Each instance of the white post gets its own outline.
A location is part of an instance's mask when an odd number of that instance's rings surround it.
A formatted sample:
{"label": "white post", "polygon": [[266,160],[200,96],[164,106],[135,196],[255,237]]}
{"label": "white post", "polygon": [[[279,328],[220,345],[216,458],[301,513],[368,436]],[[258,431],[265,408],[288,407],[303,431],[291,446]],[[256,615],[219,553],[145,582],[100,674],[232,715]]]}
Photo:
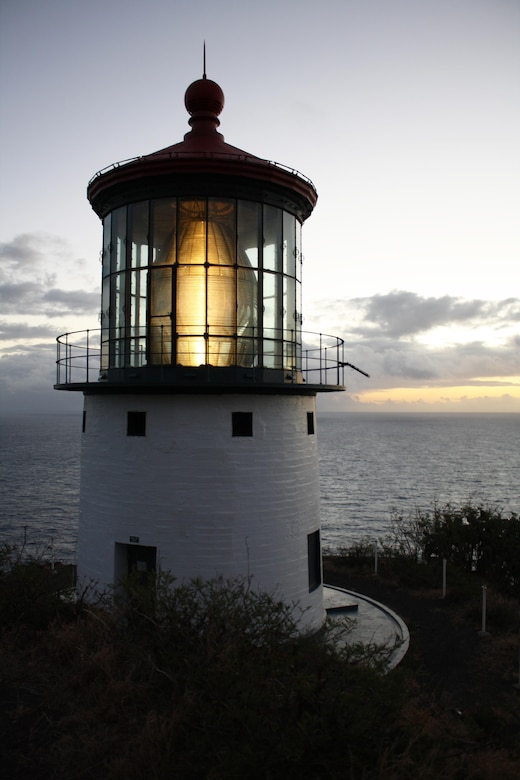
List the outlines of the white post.
{"label": "white post", "polygon": [[483,636],[487,634],[486,627],[486,620],[487,598],[487,586],[482,584],[482,623],[481,630],[479,633],[480,636]]}
{"label": "white post", "polygon": [[447,560],[443,558],[442,586],[442,598],[445,598],[446,594],[446,588],[447,578],[446,574],[447,570]]}
{"label": "white post", "polygon": [[520,636],[519,634],[518,653],[518,683],[513,686],[517,689],[520,690]]}
{"label": "white post", "polygon": [[374,575],[376,575],[377,577],[378,571],[378,556],[377,541],[375,541],[374,544]]}

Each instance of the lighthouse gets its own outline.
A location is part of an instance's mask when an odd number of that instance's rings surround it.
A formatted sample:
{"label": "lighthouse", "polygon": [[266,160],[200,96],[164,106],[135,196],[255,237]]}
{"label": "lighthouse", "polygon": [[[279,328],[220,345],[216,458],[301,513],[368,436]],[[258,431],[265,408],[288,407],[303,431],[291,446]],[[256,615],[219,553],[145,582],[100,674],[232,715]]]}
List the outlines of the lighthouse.
{"label": "lighthouse", "polygon": [[204,75],[184,93],[190,128],[182,141],[162,150],[113,165],[95,175],[88,184],[87,196],[103,227],[100,328],[59,336],[56,389],[84,393],[78,545],[78,579],[102,588],[122,581],[131,570],[150,573],[168,569],[179,584],[192,578],[249,578],[252,587],[293,605],[302,630],[317,630],[324,618],[320,531],[320,501],[316,414],[317,393],[343,390],[343,341],[335,337],[302,332],[302,226],[318,201],[313,182],[295,170],[253,155],[227,143],[218,129],[225,98],[219,85]]}

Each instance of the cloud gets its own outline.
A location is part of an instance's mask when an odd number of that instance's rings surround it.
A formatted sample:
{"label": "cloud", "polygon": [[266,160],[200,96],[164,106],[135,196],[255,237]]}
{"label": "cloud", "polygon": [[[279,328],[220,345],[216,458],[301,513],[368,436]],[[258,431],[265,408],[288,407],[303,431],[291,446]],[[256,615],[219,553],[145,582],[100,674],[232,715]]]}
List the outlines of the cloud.
{"label": "cloud", "polygon": [[57,392],[52,387],[56,380],[56,352],[54,344],[44,342],[25,347],[23,351],[3,353],[0,357],[0,414],[7,414],[43,412],[80,411],[82,404],[82,393]]}
{"label": "cloud", "polygon": [[[0,320],[0,342],[27,341],[32,341],[35,339],[46,339],[44,338],[54,339],[56,335],[56,328],[50,324],[31,325],[25,322],[20,322]],[[3,352],[10,351],[3,348]]]}
{"label": "cloud", "polygon": [[90,292],[80,290],[64,290],[55,288],[43,294],[43,301],[45,305],[49,304],[52,311],[67,312],[84,314],[96,312],[99,306],[100,298],[98,291]]}
{"label": "cloud", "polygon": [[[448,388],[461,387],[504,388],[503,406],[511,406],[507,392],[518,387],[520,372],[520,299],[510,298],[498,301],[468,300],[447,296],[427,298],[408,291],[394,291],[385,295],[314,303],[313,330],[325,328],[345,338],[345,358],[371,375],[369,379],[349,370],[345,377],[350,393],[360,401],[369,392],[409,388]],[[482,407],[496,406],[496,397],[490,400],[482,394]],[[464,405],[475,408],[475,401],[468,399]],[[518,407],[520,390],[515,398]]]}
{"label": "cloud", "polygon": [[357,298],[349,301],[349,308],[355,307],[362,315],[361,323],[355,330],[361,335],[370,335],[379,334],[385,338],[392,339],[415,336],[435,328],[458,325],[466,326],[476,323],[480,325],[495,326],[503,320],[520,322],[520,299],[511,298],[500,301],[466,300],[446,295],[438,298],[421,296],[412,292],[397,290],[384,295],[377,295],[367,298]]}
{"label": "cloud", "polygon": [[80,258],[75,258],[69,244],[60,237],[42,233],[26,233],[0,245],[0,413],[70,410],[81,408],[81,394],[53,391],[53,385],[56,380],[56,335],[88,326],[82,322],[95,323],[99,304],[99,293],[89,277],[85,275],[85,262]]}
{"label": "cloud", "polygon": [[73,316],[80,314],[94,314],[99,306],[99,293],[95,290],[69,288],[70,283],[77,284],[77,279],[83,268],[83,261],[79,259],[71,260],[71,250],[67,243],[59,237],[41,233],[30,233],[17,236],[11,241],[0,244],[0,306],[3,315],[12,315],[23,318],[27,315],[41,315],[47,317],[57,317],[66,314]]}

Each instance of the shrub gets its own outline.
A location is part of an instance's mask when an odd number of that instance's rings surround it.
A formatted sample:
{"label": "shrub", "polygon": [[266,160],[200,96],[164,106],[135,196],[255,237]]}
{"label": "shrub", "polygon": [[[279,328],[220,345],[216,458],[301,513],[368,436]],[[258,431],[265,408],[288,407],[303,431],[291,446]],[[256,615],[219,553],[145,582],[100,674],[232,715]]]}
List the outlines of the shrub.
{"label": "shrub", "polygon": [[469,502],[458,508],[448,504],[443,507],[435,506],[432,512],[423,512],[417,508],[414,515],[406,518],[397,514],[392,519],[392,531],[390,536],[383,544],[391,554],[414,560],[446,559],[450,564],[469,574],[474,574],[495,584],[503,591],[512,595],[520,596],[520,518],[514,512],[504,516],[499,509],[473,504]]}
{"label": "shrub", "polygon": [[23,559],[19,549],[4,544],[0,549],[0,626],[16,623],[31,625],[35,627],[44,627],[60,613],[70,612],[72,606],[71,597],[74,592],[71,567],[58,566],[54,568],[45,560],[33,558]]}
{"label": "shrub", "polygon": [[268,778],[371,777],[387,744],[399,745],[401,738],[398,722],[403,693],[396,675],[379,676],[369,663],[348,664],[332,647],[315,636],[301,636],[287,606],[262,593],[255,593],[247,581],[196,581],[176,588],[168,576],[146,586],[130,583],[128,593],[119,596],[111,610],[84,606],[74,621],[55,620],[40,634],[4,631],[4,668],[17,678],[11,684],[26,680],[7,714],[7,772],[14,777],[21,766],[28,774],[62,778],[202,778]]}

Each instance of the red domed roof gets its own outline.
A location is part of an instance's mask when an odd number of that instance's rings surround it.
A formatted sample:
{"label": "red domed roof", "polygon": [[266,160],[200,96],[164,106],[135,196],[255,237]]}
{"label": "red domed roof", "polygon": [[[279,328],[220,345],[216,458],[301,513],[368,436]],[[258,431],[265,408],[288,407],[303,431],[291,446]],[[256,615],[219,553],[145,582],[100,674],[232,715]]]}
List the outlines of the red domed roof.
{"label": "red domed roof", "polygon": [[96,213],[102,218],[119,204],[140,198],[163,197],[197,188],[199,194],[219,194],[225,197],[246,197],[275,198],[275,202],[297,214],[302,221],[310,215],[318,198],[312,182],[295,170],[256,156],[226,143],[222,134],[216,129],[220,126],[219,116],[224,106],[224,94],[218,83],[206,78],[205,73],[203,78],[195,81],[186,89],[184,104],[190,116],[189,122],[191,129],[181,142],[144,156],[111,166],[95,175],[88,185],[87,195]]}

